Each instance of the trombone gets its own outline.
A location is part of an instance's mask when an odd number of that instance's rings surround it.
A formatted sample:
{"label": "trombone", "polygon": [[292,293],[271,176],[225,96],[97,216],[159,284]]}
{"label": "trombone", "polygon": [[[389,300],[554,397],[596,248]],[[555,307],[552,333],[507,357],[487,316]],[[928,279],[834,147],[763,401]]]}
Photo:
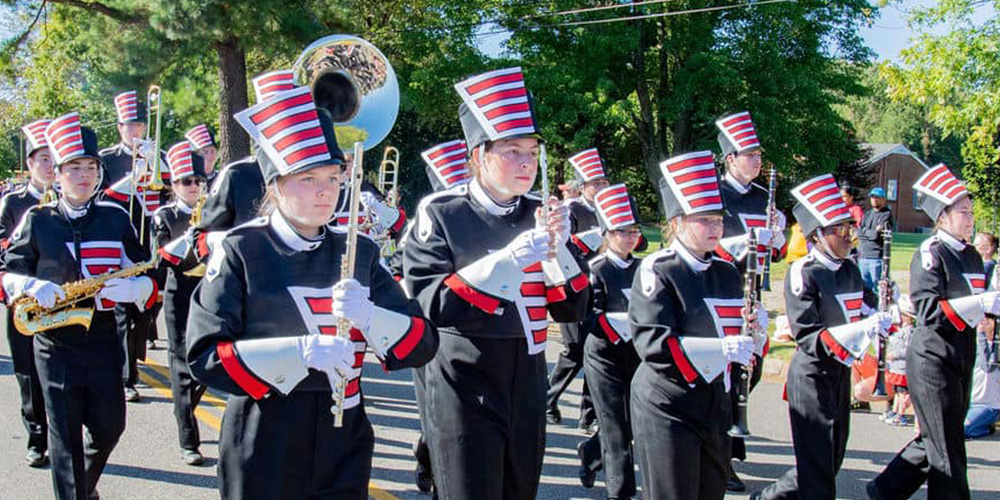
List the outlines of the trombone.
{"label": "trombone", "polygon": [[[132,170],[130,174],[130,184],[129,214],[132,218],[135,204],[135,196],[141,195],[140,203],[143,215],[141,219],[139,236],[141,245],[145,245],[146,223],[146,190],[163,191],[166,187],[162,181],[162,164],[160,152],[160,143],[162,119],[162,97],[161,88],[157,85],[151,85],[147,93],[147,117],[146,138],[139,144],[133,144],[132,153]],[[151,160],[152,164],[147,177],[147,166]],[[152,159],[146,158],[152,154]]]}

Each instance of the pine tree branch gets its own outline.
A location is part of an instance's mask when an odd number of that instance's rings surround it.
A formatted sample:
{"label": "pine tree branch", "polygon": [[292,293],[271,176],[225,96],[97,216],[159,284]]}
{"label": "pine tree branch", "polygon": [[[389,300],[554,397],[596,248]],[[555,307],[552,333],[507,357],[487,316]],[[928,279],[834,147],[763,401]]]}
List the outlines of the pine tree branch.
{"label": "pine tree branch", "polygon": [[128,24],[148,24],[148,18],[139,14],[128,13],[124,11],[95,1],[83,0],[45,0],[49,2],[96,12],[112,19]]}

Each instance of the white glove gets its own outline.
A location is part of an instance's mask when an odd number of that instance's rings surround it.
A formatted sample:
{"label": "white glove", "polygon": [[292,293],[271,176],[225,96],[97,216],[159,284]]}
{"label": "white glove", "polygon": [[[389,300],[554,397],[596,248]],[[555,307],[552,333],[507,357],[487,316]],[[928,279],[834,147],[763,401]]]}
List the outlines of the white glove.
{"label": "white glove", "polygon": [[546,258],[549,251],[550,234],[543,228],[536,228],[524,232],[519,235],[510,243],[505,247],[518,269],[523,269],[541,261]]}
{"label": "white glove", "polygon": [[786,216],[782,212],[778,210],[774,210],[774,214],[775,228],[778,232],[782,232],[786,228],[787,222]]}
{"label": "white glove", "polygon": [[117,303],[130,303],[139,304],[146,301],[150,296],[153,290],[153,283],[151,279],[147,277],[137,277],[133,278],[117,278],[108,280],[97,296]]}
{"label": "white glove", "polygon": [[37,279],[32,279],[25,288],[23,293],[30,296],[36,300],[40,306],[46,309],[53,307],[58,299],[66,299],[65,293],[61,287],[49,281]]}
{"label": "white glove", "polygon": [[362,191],[361,196],[361,201],[373,214],[381,231],[392,227],[398,220],[400,216],[399,211],[387,205],[371,193]]}
{"label": "white glove", "polygon": [[298,341],[299,353],[304,364],[309,368],[322,371],[328,375],[332,388],[336,387],[336,382],[351,375],[355,358],[355,348],[352,340],[333,335],[326,335],[312,334],[299,337]]}
{"label": "white glove", "polygon": [[767,247],[771,242],[773,233],[770,229],[766,228],[759,227],[757,228],[753,228],[753,231],[756,237],[757,243],[759,245]]}
{"label": "white glove", "polygon": [[722,337],[722,351],[727,361],[731,363],[736,363],[744,365],[749,365],[753,356],[754,348],[754,340],[748,336],[742,335],[731,335]]}
{"label": "white glove", "polygon": [[977,295],[980,304],[986,314],[996,315],[1000,314],[1000,292],[993,291],[991,292],[987,292]]}
{"label": "white glove", "polygon": [[769,323],[769,318],[768,313],[764,306],[759,301],[756,306],[756,325],[757,331],[766,333],[768,329]]}
{"label": "white glove", "polygon": [[[550,206],[549,217],[547,226],[550,231],[556,234],[556,245],[565,245],[569,239],[570,235],[570,230],[569,211],[565,204],[553,197],[549,199]],[[541,208],[536,213],[536,229],[545,229],[541,216]]]}
{"label": "white glove", "polygon": [[340,280],[333,288],[331,312],[334,317],[348,320],[359,330],[367,333],[374,305],[369,298],[370,292],[369,288],[362,286],[356,279]]}
{"label": "white glove", "polygon": [[861,321],[861,326],[869,337],[873,337],[877,335],[884,337],[886,336],[893,322],[892,313],[880,311]]}
{"label": "white glove", "polygon": [[773,233],[770,243],[770,247],[776,250],[780,250],[786,244],[786,239],[782,231],[778,231]]}

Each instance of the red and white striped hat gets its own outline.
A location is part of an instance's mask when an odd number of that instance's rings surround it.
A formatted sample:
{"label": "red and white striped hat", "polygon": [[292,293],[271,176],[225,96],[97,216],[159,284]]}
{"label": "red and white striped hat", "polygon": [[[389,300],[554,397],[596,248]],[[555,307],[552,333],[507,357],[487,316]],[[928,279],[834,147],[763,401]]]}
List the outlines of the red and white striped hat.
{"label": "red and white striped hat", "polygon": [[969,194],[964,182],[960,181],[943,162],[927,170],[916,182],[912,188],[918,192],[918,203],[921,209],[935,221],[943,210],[963,197]]}
{"label": "red and white striped hat", "polygon": [[[804,182],[792,189],[792,195],[799,204],[792,211],[801,226],[804,235],[808,235],[818,228],[831,226],[852,219],[850,212],[841,195],[839,186],[831,174],[823,174]],[[805,208],[804,213],[799,207]]]}
{"label": "red and white striped hat", "polygon": [[39,119],[22,127],[22,131],[27,139],[27,145],[26,150],[28,157],[39,149],[49,146],[45,134],[45,129],[52,121],[48,119]]}
{"label": "red and white striped hat", "polygon": [[267,155],[276,170],[276,174],[282,176],[320,164],[334,162],[309,87],[296,87],[291,90],[276,93],[269,99],[236,114],[235,118]]}
{"label": "red and white striped hat", "polygon": [[626,185],[622,183],[607,187],[598,192],[595,198],[598,214],[602,227],[607,230],[614,230],[633,225],[638,223],[637,207],[634,206],[628,193]]}
{"label": "red and white striped hat", "polygon": [[72,112],[52,120],[45,129],[45,136],[54,158],[54,164],[59,165],[79,157],[88,156],[84,144],[80,122],[80,118],[78,112]]}
{"label": "red and white striped hat", "polygon": [[568,159],[575,171],[578,179],[584,182],[592,181],[598,179],[606,177],[603,162],[596,147],[579,152]]}
{"label": "red and white striped hat", "polygon": [[457,185],[464,184],[471,180],[471,173],[467,167],[466,152],[466,143],[462,140],[455,140],[437,145],[422,152],[421,156],[427,164],[429,172],[433,173],[434,179],[439,184],[441,189],[449,189]]}
{"label": "red and white striped hat", "polygon": [[[463,127],[468,147],[474,148],[483,142],[525,136],[537,136],[539,132],[536,126],[531,100],[526,87],[521,67],[514,67],[489,72],[466,79],[454,86],[462,100],[466,111],[473,117],[480,130],[471,130],[472,123],[463,118]],[[460,117],[465,113],[460,106]]]}
{"label": "red and white striped hat", "polygon": [[140,105],[136,90],[131,90],[117,94],[114,98],[114,102],[116,109],[118,121],[120,123],[137,122],[145,119],[144,107]]}
{"label": "red and white striped hat", "polygon": [[276,93],[293,89],[295,86],[293,82],[294,74],[292,70],[277,70],[265,73],[253,78],[252,82],[258,104],[270,98]]}
{"label": "red and white striped hat", "polygon": [[712,151],[700,151],[676,156],[661,163],[660,166],[663,177],[660,183],[660,190],[664,202],[665,214],[668,220],[676,216],[719,211],[724,209],[714,162]]}
{"label": "red and white striped hat", "polygon": [[207,147],[216,145],[213,134],[205,124],[198,124],[187,132],[186,132],[185,137],[191,144],[194,150],[200,150]]}
{"label": "red and white striped hat", "polygon": [[186,140],[178,143],[168,149],[167,154],[167,161],[170,168],[173,180],[179,180],[194,174],[192,152],[192,144]]}
{"label": "red and white striped hat", "polygon": [[761,148],[761,146],[751,117],[749,112],[745,111],[721,118],[715,122],[721,133],[718,139],[724,156],[733,153],[739,154],[748,151]]}

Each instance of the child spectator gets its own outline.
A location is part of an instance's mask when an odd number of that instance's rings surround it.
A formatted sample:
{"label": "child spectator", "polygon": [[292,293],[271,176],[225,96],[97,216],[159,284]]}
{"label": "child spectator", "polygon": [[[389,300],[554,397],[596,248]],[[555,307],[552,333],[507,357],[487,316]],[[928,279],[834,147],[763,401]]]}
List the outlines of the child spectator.
{"label": "child spectator", "polygon": [[879,419],[889,424],[897,426],[910,426],[910,421],[905,414],[911,404],[907,386],[906,367],[906,351],[913,332],[915,311],[908,296],[901,296],[898,305],[900,324],[899,329],[890,335],[887,346],[887,364],[886,383],[892,386],[894,396],[891,409],[882,415]]}

